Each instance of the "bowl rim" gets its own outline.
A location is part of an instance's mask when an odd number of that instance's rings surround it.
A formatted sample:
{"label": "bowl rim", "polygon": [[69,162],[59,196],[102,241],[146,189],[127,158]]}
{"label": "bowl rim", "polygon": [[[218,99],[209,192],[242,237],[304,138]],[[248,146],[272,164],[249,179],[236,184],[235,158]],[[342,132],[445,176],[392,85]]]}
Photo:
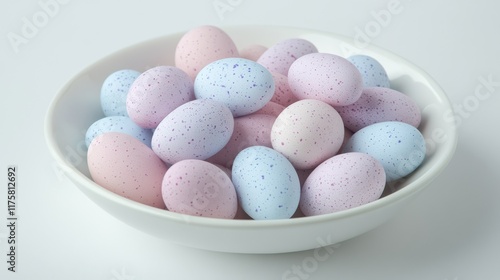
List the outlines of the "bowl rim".
{"label": "bowl rim", "polygon": [[[395,203],[423,189],[444,170],[453,157],[458,141],[456,126],[452,124],[447,129],[448,142],[443,147],[443,155],[435,160],[435,168],[429,170],[402,188],[393,193],[366,204],[337,212],[321,215],[286,219],[264,220],[225,219],[195,216],[172,212],[139,203],[116,194],[98,185],[68,162],[57,144],[53,119],[59,102],[65,95],[73,83],[100,64],[108,57],[118,55],[136,48],[171,38],[182,36],[187,31],[183,31],[157,37],[133,44],[109,54],[89,65],[80,71],[62,86],[53,99],[48,108],[44,121],[44,131],[45,139],[51,155],[65,175],[78,182],[88,190],[99,196],[116,204],[163,219],[207,227],[228,228],[237,227],[243,229],[254,229],[274,227],[286,227],[321,223],[348,218],[372,211],[387,205]],[[371,45],[367,48],[393,60],[403,61],[408,64],[426,80],[441,99],[444,105],[451,109],[451,103],[448,97],[442,89],[429,74],[413,63],[395,54],[375,45]],[[267,25],[232,25],[230,26],[220,26],[221,30],[234,32],[243,29],[266,29],[296,31],[302,31],[308,33],[323,35],[336,38],[351,43],[355,43],[352,38],[334,33],[304,28]]]}

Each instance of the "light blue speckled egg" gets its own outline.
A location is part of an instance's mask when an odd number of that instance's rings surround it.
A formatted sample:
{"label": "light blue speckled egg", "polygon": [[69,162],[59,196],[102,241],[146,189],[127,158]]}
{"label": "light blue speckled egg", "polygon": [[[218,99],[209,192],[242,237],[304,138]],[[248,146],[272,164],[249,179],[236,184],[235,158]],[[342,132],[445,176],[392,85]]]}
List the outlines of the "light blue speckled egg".
{"label": "light blue speckled egg", "polygon": [[390,88],[390,81],[386,72],[384,68],[381,63],[374,58],[370,56],[364,55],[354,55],[347,58],[354,66],[358,69],[362,76],[364,87],[383,87]]}
{"label": "light blue speckled egg", "polygon": [[149,147],[151,147],[151,142],[153,133],[152,130],[143,128],[134,123],[129,117],[123,116],[108,116],[110,117],[105,117],[93,123],[87,130],[85,140],[88,148],[94,138],[99,135],[108,132],[119,132],[127,134],[133,136]]}
{"label": "light blue speckled egg", "polygon": [[103,111],[106,116],[128,116],[126,106],[126,99],[129,89],[131,85],[134,81],[140,74],[140,72],[134,70],[128,69],[124,69],[115,72],[109,75],[102,84],[100,97],[101,105]]}
{"label": "light blue speckled egg", "polygon": [[300,198],[300,185],[299,178],[296,171],[290,162],[280,153],[270,148],[262,146],[252,146],[241,151],[234,160],[232,171],[232,179],[242,208],[249,216],[256,220],[283,219],[287,219],[291,217],[297,209]]}
{"label": "light blue speckled egg", "polygon": [[413,172],[423,162],[426,152],[426,145],[424,137],[419,130],[411,125],[401,122],[392,121],[388,122],[380,122],[365,127],[354,133],[344,146],[342,152],[360,152],[368,154],[380,161],[386,173],[386,178],[387,182],[393,181],[401,178]]}
{"label": "light blue speckled egg", "polygon": [[247,115],[257,111],[262,108],[270,101],[274,94],[275,88],[274,80],[272,74],[263,66],[251,60],[240,58],[225,58],[211,63],[204,67],[198,74],[194,83],[194,91],[197,99],[209,99],[216,100],[225,104],[231,111],[235,117]]}

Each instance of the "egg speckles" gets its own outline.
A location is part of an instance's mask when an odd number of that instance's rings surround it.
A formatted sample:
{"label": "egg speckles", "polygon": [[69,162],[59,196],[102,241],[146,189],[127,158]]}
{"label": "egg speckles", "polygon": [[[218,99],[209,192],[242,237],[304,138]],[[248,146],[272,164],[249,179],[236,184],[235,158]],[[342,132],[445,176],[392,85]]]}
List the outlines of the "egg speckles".
{"label": "egg speckles", "polygon": [[359,71],[362,76],[363,82],[364,87],[383,87],[390,88],[390,81],[386,72],[384,68],[375,58],[365,55],[354,55],[347,58]]}
{"label": "egg speckles", "polygon": [[199,160],[184,160],[178,162],[170,167],[166,173],[162,182],[162,194],[165,204],[170,211],[190,215],[217,218],[231,219],[235,217],[237,210],[237,199],[235,190],[233,184],[227,174],[220,168],[210,163]]}
{"label": "egg speckles", "polygon": [[345,153],[333,157],[325,161],[315,168],[307,178],[302,188],[301,198],[299,206],[303,213],[307,216],[326,214],[340,211],[356,207],[373,201],[379,198],[384,190],[386,179],[384,170],[382,166],[376,159],[369,155],[362,153]]}
{"label": "egg speckles", "polygon": [[194,90],[196,98],[201,99],[210,99],[219,101],[225,104],[231,111],[235,117],[251,114],[262,108],[273,96],[275,90],[275,86],[273,78],[270,72],[262,66],[253,61],[241,58],[226,58],[211,63],[202,69],[196,78],[194,85]]}
{"label": "egg speckles", "polygon": [[146,129],[139,126],[135,123],[129,118],[124,116],[111,116],[100,119],[92,124],[87,130],[85,139],[87,147],[88,147],[94,138],[99,135],[108,132],[121,132],[133,136],[149,147],[151,147],[151,141],[153,133],[150,129]]}
{"label": "egg speckles", "polygon": [[299,58],[291,65],[288,75],[288,80],[290,88],[299,99],[305,99],[307,98],[320,100],[334,106],[343,106],[351,104],[358,100],[361,95],[363,87],[363,83],[361,75],[358,70],[354,65],[344,58],[333,54],[325,53],[312,53]]}
{"label": "egg speckles", "polygon": [[186,159],[206,159],[218,152],[226,145],[232,134],[234,127],[234,119],[229,109],[223,104],[216,101],[205,99],[191,101],[180,106],[173,111],[161,122],[153,133],[152,142],[152,148],[158,155],[161,159],[170,164]]}
{"label": "egg speckles", "polygon": [[299,169],[309,169],[314,167],[323,161],[337,153],[341,146],[344,138],[344,126],[341,117],[333,107],[321,101],[312,99],[304,99],[296,102],[289,106],[279,115],[274,124],[271,133],[271,141],[273,149],[277,150],[287,157],[294,166]]}
{"label": "egg speckles", "polygon": [[161,121],[167,115],[178,106],[194,99],[193,84],[189,77],[181,70],[172,66],[159,66],[150,69],[141,74],[132,84],[127,97],[127,112],[131,119],[140,126],[146,128],[155,128]]}
{"label": "egg speckles", "polygon": [[297,209],[300,197],[300,183],[297,173],[289,161],[282,155],[273,149],[261,146],[254,146],[242,150],[236,157],[232,170],[232,177],[239,201],[244,211],[251,217],[256,220],[279,219],[287,219],[291,217]]}
{"label": "egg speckles", "polygon": [[124,70],[119,70],[109,75],[102,84],[100,97],[101,105],[103,112],[105,116],[128,116],[126,107],[126,103],[127,95],[129,91],[131,85],[140,74],[140,72],[134,70],[128,69],[122,69]]}

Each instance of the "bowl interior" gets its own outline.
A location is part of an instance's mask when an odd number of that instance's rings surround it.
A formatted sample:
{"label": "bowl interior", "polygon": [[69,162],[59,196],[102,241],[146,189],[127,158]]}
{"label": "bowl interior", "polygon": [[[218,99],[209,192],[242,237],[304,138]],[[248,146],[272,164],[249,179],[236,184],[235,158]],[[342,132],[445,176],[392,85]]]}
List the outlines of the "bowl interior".
{"label": "bowl interior", "polygon": [[[451,159],[456,145],[457,139],[450,103],[441,88],[422,70],[398,56],[374,46],[358,49],[353,39],[328,33],[293,28],[260,26],[237,26],[223,28],[233,39],[238,47],[242,48],[255,44],[270,46],[281,40],[292,38],[303,38],[315,44],[320,52],[334,53],[345,57],[351,54],[358,53],[370,55],[379,60],[386,70],[391,81],[391,87],[406,94],[416,101],[422,110],[422,123],[419,128],[427,141],[427,154],[424,163],[409,176],[390,185],[382,198],[374,202],[352,209],[319,217],[309,217],[278,221],[247,221],[225,220],[195,217],[188,218],[191,224],[208,224],[227,227],[234,225],[238,227],[255,228],[282,224],[297,225],[305,225],[313,221],[319,222],[327,220],[343,219],[351,215],[358,214],[395,202],[420,190],[439,174]],[[174,65],[174,53],[176,45],[183,33],[178,33],[141,43],[124,49],[110,55],[89,66],[67,83],[56,96],[47,114],[45,131],[48,146],[53,156],[63,172],[79,183],[79,187],[98,194],[108,200],[113,200],[122,206],[160,216],[166,219],[186,220],[185,215],[164,211],[136,203],[105,190],[90,180],[86,159],[85,132],[92,123],[104,116],[101,110],[99,97],[101,84],[109,74],[120,69],[133,69],[141,72],[158,65]]]}

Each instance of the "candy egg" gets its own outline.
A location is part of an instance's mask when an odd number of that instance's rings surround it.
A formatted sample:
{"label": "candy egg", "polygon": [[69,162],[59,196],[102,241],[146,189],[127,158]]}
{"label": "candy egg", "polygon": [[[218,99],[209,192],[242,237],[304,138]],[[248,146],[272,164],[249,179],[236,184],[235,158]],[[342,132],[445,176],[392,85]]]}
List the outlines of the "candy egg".
{"label": "candy egg", "polygon": [[115,132],[107,132],[96,137],[91,143],[88,150],[87,162],[91,177],[98,184],[104,188],[126,198],[154,207],[165,209],[161,193],[161,186],[163,178],[167,170],[167,165],[160,159],[156,155],[150,148],[134,137],[123,133]]}
{"label": "candy egg", "polygon": [[288,78],[282,74],[275,72],[270,73],[272,74],[274,80],[275,86],[275,91],[271,101],[277,103],[286,107],[295,102],[299,100],[293,93],[288,84]]}
{"label": "candy egg", "polygon": [[357,101],[362,94],[363,84],[361,75],[356,67],[350,62],[344,58],[333,54],[325,53],[312,53],[298,58],[290,67],[288,75],[289,86],[295,96],[301,99],[315,99],[323,101],[333,106],[343,106],[351,104]]}
{"label": "candy egg", "polygon": [[385,173],[382,165],[374,158],[368,154],[360,153],[345,153],[333,157],[325,161],[315,168],[307,178],[302,188],[299,207],[306,216],[326,214],[340,211],[356,207],[374,201],[380,197],[384,189],[386,181]]}
{"label": "candy egg", "polygon": [[220,151],[228,142],[232,134],[234,127],[234,120],[230,110],[223,104],[214,100],[204,99],[199,99],[188,102],[178,107],[163,119],[153,133],[152,142],[152,149],[159,157],[167,163],[172,164],[185,159],[206,159]]}
{"label": "candy egg", "polygon": [[336,154],[339,150],[342,144],[344,137],[344,126],[341,117],[333,107],[322,101],[311,99],[305,99],[296,102],[286,108],[277,118],[272,128],[271,135],[271,139],[272,147],[287,157],[294,166],[299,169],[310,169]]}
{"label": "candy egg", "polygon": [[277,117],[285,108],[285,106],[279,104],[271,101],[267,103],[266,104],[263,108],[262,108],[254,113],[252,114],[262,114],[271,115]]}
{"label": "candy egg", "polygon": [[369,88],[364,88],[361,97],[353,104],[346,106],[341,106],[335,107],[338,112],[344,121],[345,126],[352,131],[355,132],[362,128],[374,123],[388,121],[399,121],[404,122],[416,127],[420,124],[421,118],[421,114],[420,109],[414,100],[402,93],[393,89],[378,87],[373,87]]}
{"label": "candy egg", "polygon": [[232,177],[239,201],[244,211],[251,217],[256,220],[283,219],[288,219],[294,214],[298,206],[300,195],[300,184],[298,176],[295,170],[289,161],[280,153],[270,148],[261,146],[252,146],[241,151],[237,156],[234,162],[232,170]]}
{"label": "candy egg", "polygon": [[183,70],[194,80],[199,71],[208,64],[217,60],[230,57],[239,57],[238,51],[233,41],[224,31],[217,27],[213,26],[201,26],[191,30],[184,34],[178,43],[175,52],[175,66]]}
{"label": "candy egg", "polygon": [[162,182],[162,193],[163,199],[169,211],[190,215],[216,218],[231,219],[235,217],[237,210],[237,198],[234,186],[227,174],[218,167],[210,163],[200,160],[194,160],[192,159],[179,161],[170,167],[166,173]]}
{"label": "candy egg", "polygon": [[360,152],[368,154],[380,161],[384,168],[386,175],[387,182],[393,181],[401,178],[413,172],[424,161],[426,150],[426,145],[424,137],[418,129],[406,123],[394,121],[386,122],[376,123],[363,128],[353,134],[343,148],[343,152]]}
{"label": "candy egg", "polygon": [[107,77],[103,83],[101,89],[100,100],[102,109],[105,116],[128,116],[126,108],[126,100],[129,89],[131,85],[140,74],[140,72],[134,70],[128,69],[125,69],[114,72]]}
{"label": "candy egg", "polygon": [[262,65],[270,71],[279,73],[283,75],[287,76],[290,67],[294,61],[304,55],[318,52],[316,46],[309,41],[304,39],[298,38],[291,38],[279,42],[272,46],[267,49],[259,58],[257,62]]}
{"label": "candy egg", "polygon": [[108,132],[121,132],[133,136],[149,147],[151,147],[151,141],[153,133],[150,129],[146,129],[139,126],[128,117],[124,116],[111,116],[100,119],[92,124],[88,129],[86,133],[85,141],[87,146],[88,147],[94,138],[99,135]]}
{"label": "candy egg", "polygon": [[362,77],[364,87],[383,87],[390,88],[390,81],[386,72],[383,66],[374,58],[370,56],[364,55],[354,55],[347,58],[359,71]]}
{"label": "candy egg", "polygon": [[243,58],[248,59],[253,61],[257,61],[262,54],[267,50],[267,47],[261,46],[263,45],[253,44],[255,45],[251,45],[239,51],[240,57]]}
{"label": "candy egg", "polygon": [[155,128],[165,116],[177,107],[189,101],[194,99],[193,84],[187,74],[178,68],[171,66],[157,66],[146,71],[137,78],[131,86],[127,99],[127,112],[131,119],[140,126],[146,128]]}
{"label": "candy egg", "polygon": [[256,62],[241,58],[226,58],[211,63],[202,69],[197,76],[194,83],[194,91],[197,99],[209,99],[216,100],[225,104],[231,111],[235,117],[251,114],[262,108],[272,98],[275,88],[273,77],[269,71]]}

